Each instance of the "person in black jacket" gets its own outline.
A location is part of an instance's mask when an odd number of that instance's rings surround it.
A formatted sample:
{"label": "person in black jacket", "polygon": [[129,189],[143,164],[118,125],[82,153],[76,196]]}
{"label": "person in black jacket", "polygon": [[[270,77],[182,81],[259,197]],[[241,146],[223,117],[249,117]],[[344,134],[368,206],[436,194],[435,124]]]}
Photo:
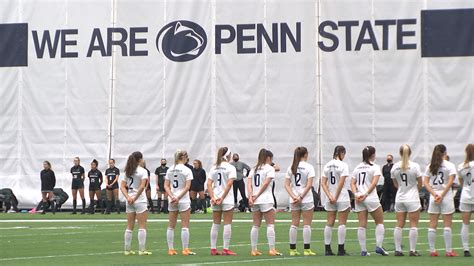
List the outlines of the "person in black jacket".
{"label": "person in black jacket", "polygon": [[[168,170],[167,164],[167,160],[163,158],[162,160],[161,158],[161,166],[157,168],[156,168],[155,172],[156,180],[156,190],[158,198],[158,204],[157,202],[158,207],[157,211],[158,215],[162,210],[164,213],[168,213],[168,196],[164,188],[165,177]],[[163,198],[163,207],[162,204],[162,196]]]}
{"label": "person in black jacket", "polygon": [[393,166],[393,157],[390,153],[386,158],[387,160],[387,164],[382,167],[382,173],[384,178],[384,182],[382,194],[382,201],[381,199],[382,206],[384,211],[389,212],[393,211],[392,206],[395,202],[396,192],[397,190],[394,185],[393,181],[391,177],[391,170]]}
{"label": "person in black jacket", "polygon": [[41,188],[42,198],[43,210],[40,214],[45,214],[45,207],[49,204],[51,204],[52,209],[54,215],[55,211],[54,201],[52,201],[54,194],[53,196],[53,192],[56,182],[56,180],[54,172],[51,168],[51,165],[49,161],[44,161],[43,164],[44,169],[40,172],[41,182]]}
{"label": "person in black jacket", "polygon": [[[207,213],[207,207],[205,203],[204,186],[206,179],[206,171],[202,168],[202,164],[200,160],[193,160],[193,166],[192,170],[193,174],[193,179],[191,182],[190,196],[191,198],[191,212],[194,213],[197,209],[201,209],[205,213]],[[197,199],[197,195],[199,195],[199,199]]]}
{"label": "person in black jacket", "polygon": [[[91,163],[91,169],[88,173],[89,181],[90,181],[89,186],[89,191],[90,201],[89,210],[90,214],[94,214],[95,210],[94,206],[99,204],[102,205],[101,202],[101,186],[103,182],[103,177],[101,171],[97,169],[98,165],[98,161],[94,159]],[[97,200],[96,205],[94,202],[94,195],[96,196]],[[100,206],[98,207],[102,207],[104,206]]]}

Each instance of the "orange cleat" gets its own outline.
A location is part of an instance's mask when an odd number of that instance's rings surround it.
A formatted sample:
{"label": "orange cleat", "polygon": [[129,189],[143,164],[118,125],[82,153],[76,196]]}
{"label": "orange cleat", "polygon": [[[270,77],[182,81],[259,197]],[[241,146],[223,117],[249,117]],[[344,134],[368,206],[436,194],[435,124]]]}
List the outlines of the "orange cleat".
{"label": "orange cleat", "polygon": [[189,248],[187,248],[182,251],[182,255],[186,256],[195,255],[196,255],[196,253],[191,251]]}
{"label": "orange cleat", "polygon": [[169,249],[168,252],[169,257],[170,256],[177,255],[178,254],[176,250],[172,249]]}
{"label": "orange cleat", "polygon": [[263,254],[259,251],[257,250],[252,250],[251,252],[251,256],[259,256]]}

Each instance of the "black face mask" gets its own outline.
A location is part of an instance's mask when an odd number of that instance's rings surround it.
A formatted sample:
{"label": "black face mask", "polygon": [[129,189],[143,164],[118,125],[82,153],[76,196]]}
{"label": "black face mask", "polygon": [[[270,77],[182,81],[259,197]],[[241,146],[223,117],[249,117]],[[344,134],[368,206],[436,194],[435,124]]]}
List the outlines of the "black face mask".
{"label": "black face mask", "polygon": [[162,167],[166,166],[166,163],[161,163],[161,166],[164,166]]}
{"label": "black face mask", "polygon": [[238,162],[240,160],[238,158],[234,158],[233,160],[234,162]]}
{"label": "black face mask", "polygon": [[387,163],[390,164],[394,161],[392,160],[387,160]]}

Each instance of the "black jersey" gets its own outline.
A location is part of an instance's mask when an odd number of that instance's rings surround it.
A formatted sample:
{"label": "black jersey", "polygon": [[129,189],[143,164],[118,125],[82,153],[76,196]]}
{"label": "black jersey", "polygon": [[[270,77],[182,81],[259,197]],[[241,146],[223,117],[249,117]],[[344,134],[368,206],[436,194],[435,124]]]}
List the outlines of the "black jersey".
{"label": "black jersey", "polygon": [[55,172],[50,169],[44,169],[40,172],[41,184],[41,190],[44,191],[53,191],[56,181],[55,174],[53,173]]}
{"label": "black jersey", "polygon": [[[116,176],[119,176],[120,174],[120,170],[116,167],[112,167],[114,168],[110,168],[106,169],[105,174],[109,185],[115,180]],[[118,184],[118,181],[117,182]]]}
{"label": "black jersey", "polygon": [[91,170],[88,172],[89,182],[90,180],[90,185],[88,186],[93,187],[100,188],[101,185],[103,181],[103,177],[101,171],[97,169],[95,170]]}
{"label": "black jersey", "polygon": [[77,180],[81,179],[82,181],[82,176],[85,172],[84,168],[82,166],[78,165],[79,166],[73,166],[70,171],[71,175],[72,173],[73,180]]}
{"label": "black jersey", "polygon": [[158,183],[160,184],[164,184],[166,174],[169,168],[166,166],[161,166],[155,169],[155,175],[158,176]]}

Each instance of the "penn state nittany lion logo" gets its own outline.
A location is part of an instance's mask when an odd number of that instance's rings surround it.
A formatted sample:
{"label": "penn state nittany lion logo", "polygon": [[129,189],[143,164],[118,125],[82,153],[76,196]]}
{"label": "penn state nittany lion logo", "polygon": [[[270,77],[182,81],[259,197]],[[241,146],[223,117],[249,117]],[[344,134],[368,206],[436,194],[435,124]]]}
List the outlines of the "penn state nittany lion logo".
{"label": "penn state nittany lion logo", "polygon": [[199,25],[193,22],[184,20],[178,20],[170,23],[163,27],[158,34],[156,41],[157,49],[161,52],[169,59],[176,62],[184,62],[192,60],[200,56],[206,47],[207,41],[207,37],[203,28]]}

